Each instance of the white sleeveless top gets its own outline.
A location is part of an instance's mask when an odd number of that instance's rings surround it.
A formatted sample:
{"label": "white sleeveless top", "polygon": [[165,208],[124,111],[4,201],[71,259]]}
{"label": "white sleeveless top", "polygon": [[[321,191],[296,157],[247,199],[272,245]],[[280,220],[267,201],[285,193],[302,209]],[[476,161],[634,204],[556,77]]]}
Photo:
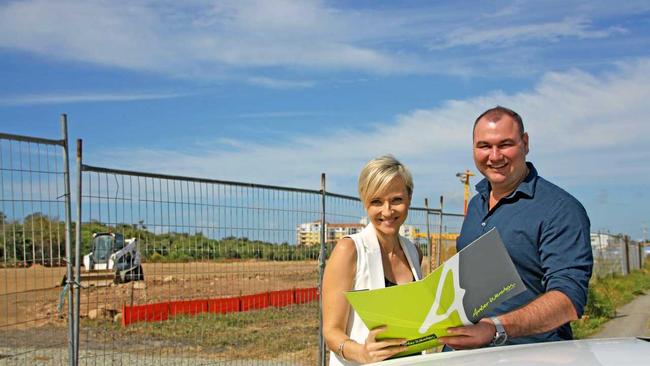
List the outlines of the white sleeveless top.
{"label": "white sleeveless top", "polygon": [[[385,288],[385,279],[379,243],[375,231],[374,227],[371,222],[359,233],[348,236],[355,242],[357,258],[356,265],[356,272],[353,290],[369,289]],[[415,280],[420,280],[422,277],[418,252],[414,244],[404,237],[399,235],[400,245],[406,257]],[[351,307],[346,331],[350,338],[360,344],[364,343],[369,331],[361,319]],[[330,351],[330,366],[349,366],[358,365],[358,363],[344,360],[333,351]]]}

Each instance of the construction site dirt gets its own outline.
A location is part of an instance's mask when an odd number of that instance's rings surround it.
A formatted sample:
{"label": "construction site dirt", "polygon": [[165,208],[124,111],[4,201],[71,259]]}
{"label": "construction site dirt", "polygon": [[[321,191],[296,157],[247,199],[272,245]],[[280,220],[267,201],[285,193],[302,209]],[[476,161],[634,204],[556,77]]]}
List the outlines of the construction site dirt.
{"label": "construction site dirt", "polygon": [[[222,262],[150,263],[143,264],[146,281],[134,281],[123,284],[114,284],[109,280],[89,286],[83,283],[80,295],[80,317],[87,317],[93,309],[107,309],[111,312],[120,312],[123,305],[133,305],[155,303],[168,301],[229,297],[296,288],[316,287],[318,279],[317,261],[229,261]],[[65,267],[44,267],[37,264],[27,268],[0,268],[0,327],[23,328],[37,327],[47,323],[64,323],[67,310],[67,294],[63,294],[63,287],[61,283],[66,271]]]}
{"label": "construction site dirt", "polygon": [[[224,262],[143,263],[145,280],[114,285],[110,280],[87,287],[83,282],[80,294],[80,315],[82,332],[119,327],[119,318],[123,306],[147,304],[183,300],[222,298],[297,288],[312,288],[318,285],[318,261],[235,261]],[[25,268],[0,268],[0,336],[5,347],[22,347],[33,348],[66,346],[68,299],[61,282],[66,272],[65,267],[46,267],[35,265]],[[317,326],[317,305],[310,308]],[[92,339],[87,339],[86,347],[93,348]]]}

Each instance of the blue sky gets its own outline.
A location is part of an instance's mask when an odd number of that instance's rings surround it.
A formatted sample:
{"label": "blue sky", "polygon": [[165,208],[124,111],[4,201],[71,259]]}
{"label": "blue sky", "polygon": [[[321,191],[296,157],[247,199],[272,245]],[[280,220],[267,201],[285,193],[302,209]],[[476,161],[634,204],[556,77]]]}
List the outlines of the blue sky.
{"label": "blue sky", "polygon": [[391,152],[410,167],[415,177],[414,205],[421,206],[424,197],[446,196],[446,208],[457,213],[462,209],[462,186],[454,174],[467,168],[476,171],[471,158],[471,125],[477,114],[499,103],[521,113],[532,141],[529,157],[543,176],[580,198],[592,220],[592,231],[605,230],[643,238],[643,227],[649,225],[650,147],[650,4],[646,1],[443,2],[409,1],[138,1],[61,1],[1,1],[0,6],[0,132],[57,138],[61,112],[69,115],[71,139],[83,138],[85,163],[101,166],[318,189],[321,171],[328,174],[328,190],[354,195],[358,171],[369,158]]}

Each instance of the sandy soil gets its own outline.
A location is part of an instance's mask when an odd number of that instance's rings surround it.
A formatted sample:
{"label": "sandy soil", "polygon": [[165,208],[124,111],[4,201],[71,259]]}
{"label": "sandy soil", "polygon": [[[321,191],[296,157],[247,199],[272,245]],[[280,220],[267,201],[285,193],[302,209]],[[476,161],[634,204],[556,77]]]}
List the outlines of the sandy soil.
{"label": "sandy soil", "polygon": [[[163,301],[214,298],[258,293],[268,291],[317,286],[318,270],[316,261],[279,262],[257,261],[234,261],[228,262],[150,263],[144,264],[145,281],[116,285],[104,280],[104,286],[89,286],[82,289],[80,302],[81,316],[85,318],[92,309],[106,308],[111,314],[121,311],[123,305],[154,303]],[[57,309],[62,291],[61,282],[66,268],[49,268],[36,265],[29,268],[0,268],[0,328],[22,329],[42,326],[51,323],[64,324],[67,311],[67,300],[61,309],[61,318]]]}
{"label": "sandy soil", "polygon": [[[105,286],[90,286],[85,282],[80,294],[81,330],[82,351],[97,350],[115,352],[114,347],[125,349],[145,347],[148,351],[161,348],[154,339],[135,339],[131,336],[123,339],[113,339],[119,332],[112,331],[113,317],[121,311],[123,305],[154,303],[163,301],[214,298],[296,288],[316,287],[318,278],[317,261],[278,262],[258,261],[233,261],[229,262],[144,263],[145,281],[115,285],[110,281],[104,281]],[[61,282],[66,270],[60,267],[52,268],[37,265],[27,268],[0,268],[0,338],[5,348],[0,351],[0,364],[8,360],[17,360],[24,354],[30,361],[40,364],[61,364],[67,355],[66,351],[68,335],[67,316],[67,296],[59,312],[57,308],[63,289]],[[313,360],[318,347],[308,347],[297,359]],[[104,309],[99,312],[104,319],[89,323],[88,315],[96,309]],[[169,345],[174,352],[168,352],[171,356],[176,354],[178,345]],[[166,358],[156,354],[153,358],[158,362]],[[115,354],[121,363],[127,355]],[[201,356],[202,352],[194,352],[193,357]],[[119,347],[120,342],[127,342]]]}

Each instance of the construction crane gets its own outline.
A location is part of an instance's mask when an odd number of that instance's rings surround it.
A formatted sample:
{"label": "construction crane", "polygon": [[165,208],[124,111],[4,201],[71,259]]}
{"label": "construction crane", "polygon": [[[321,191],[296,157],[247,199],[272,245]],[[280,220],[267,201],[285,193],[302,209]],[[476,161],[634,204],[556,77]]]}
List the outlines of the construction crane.
{"label": "construction crane", "polygon": [[470,192],[470,177],[475,175],[472,172],[467,169],[465,172],[460,172],[456,174],[456,175],[464,185],[464,215],[466,215],[467,214],[467,210]]}

